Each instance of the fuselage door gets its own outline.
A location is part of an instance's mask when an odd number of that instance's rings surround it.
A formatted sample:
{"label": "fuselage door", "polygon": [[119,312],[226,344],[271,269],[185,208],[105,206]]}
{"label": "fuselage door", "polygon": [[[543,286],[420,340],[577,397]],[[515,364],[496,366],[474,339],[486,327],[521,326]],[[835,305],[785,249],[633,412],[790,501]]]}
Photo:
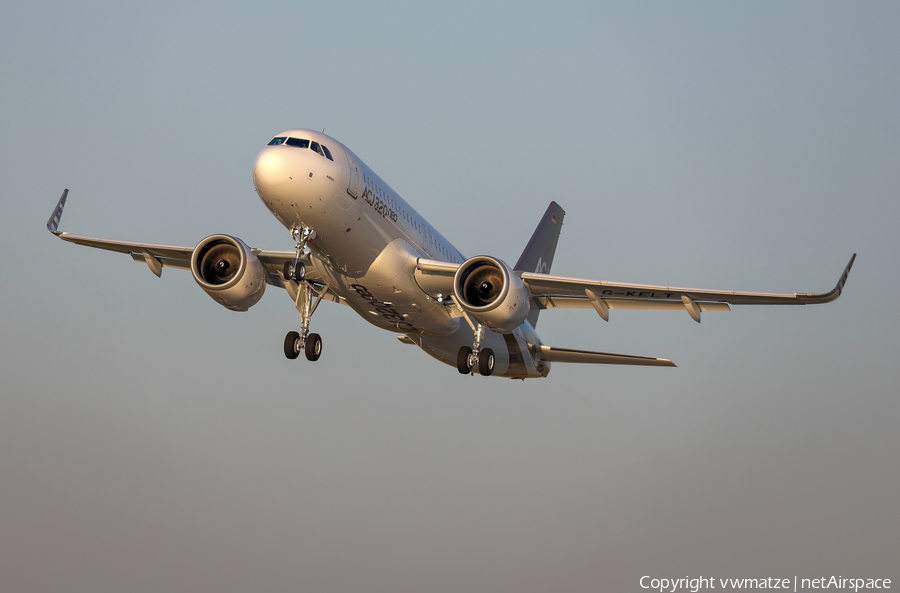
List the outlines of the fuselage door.
{"label": "fuselage door", "polygon": [[348,159],[350,168],[350,177],[349,184],[347,191],[353,198],[357,198],[360,187],[360,174],[359,165],[354,155],[348,149],[344,151]]}
{"label": "fuselage door", "polygon": [[424,228],[424,237],[425,249],[430,258],[434,256],[434,236],[432,231],[430,227],[426,225]]}

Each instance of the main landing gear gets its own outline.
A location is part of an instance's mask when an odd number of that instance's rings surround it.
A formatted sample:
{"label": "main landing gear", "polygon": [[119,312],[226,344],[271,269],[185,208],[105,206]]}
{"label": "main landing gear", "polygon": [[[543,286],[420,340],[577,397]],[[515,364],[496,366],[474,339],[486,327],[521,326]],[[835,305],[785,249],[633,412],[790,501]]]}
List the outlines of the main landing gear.
{"label": "main landing gear", "polygon": [[484,330],[482,325],[478,324],[475,333],[473,347],[464,346],[459,350],[457,358],[457,365],[458,371],[462,374],[470,374],[477,365],[479,373],[483,376],[487,376],[491,375],[494,369],[495,358],[492,349],[488,348],[481,349],[481,344]]}
{"label": "main landing gear", "polygon": [[323,285],[317,288],[313,283],[305,280],[306,274],[305,266],[299,261],[306,244],[314,232],[308,227],[295,227],[291,229],[292,236],[297,240],[296,247],[297,253],[293,262],[285,262],[283,274],[289,290],[293,292],[294,285],[291,281],[296,283],[296,289],[295,306],[301,315],[301,332],[291,331],[287,333],[284,343],[284,354],[289,359],[297,359],[301,351],[305,353],[307,360],[314,361],[318,360],[322,352],[322,340],[320,335],[316,333],[309,333],[309,326],[312,315],[317,307],[328,288]]}
{"label": "main landing gear", "polygon": [[289,331],[285,338],[284,348],[285,356],[289,359],[294,359],[298,358],[300,351],[304,351],[307,359],[311,361],[315,361],[319,359],[322,351],[322,340],[319,334],[315,333],[309,334],[305,340],[301,339],[301,334],[295,331]]}

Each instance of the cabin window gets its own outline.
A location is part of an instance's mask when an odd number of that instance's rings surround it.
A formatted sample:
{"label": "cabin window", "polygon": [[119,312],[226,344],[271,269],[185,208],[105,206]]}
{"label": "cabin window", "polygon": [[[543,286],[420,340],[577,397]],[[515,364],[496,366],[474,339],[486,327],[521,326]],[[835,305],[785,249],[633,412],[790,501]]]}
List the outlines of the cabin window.
{"label": "cabin window", "polygon": [[287,145],[305,149],[309,147],[310,141],[306,139],[288,138],[285,143]]}
{"label": "cabin window", "polygon": [[275,137],[267,144],[270,145],[280,145],[284,143],[286,139],[286,137]]}

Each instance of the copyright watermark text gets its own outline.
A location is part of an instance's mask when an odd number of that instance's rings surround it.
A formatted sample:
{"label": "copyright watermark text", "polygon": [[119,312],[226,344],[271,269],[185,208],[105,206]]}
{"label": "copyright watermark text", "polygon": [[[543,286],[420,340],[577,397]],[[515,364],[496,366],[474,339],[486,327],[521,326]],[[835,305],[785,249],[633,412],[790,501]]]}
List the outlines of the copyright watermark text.
{"label": "copyright watermark text", "polygon": [[803,590],[833,589],[857,592],[861,590],[884,589],[891,589],[891,580],[882,578],[847,578],[839,576],[812,578],[803,578],[796,576],[792,578],[731,578],[699,577],[661,578],[643,576],[640,580],[641,588],[667,593],[676,593],[681,590],[696,593],[704,589],[734,590],[777,589],[796,592]]}

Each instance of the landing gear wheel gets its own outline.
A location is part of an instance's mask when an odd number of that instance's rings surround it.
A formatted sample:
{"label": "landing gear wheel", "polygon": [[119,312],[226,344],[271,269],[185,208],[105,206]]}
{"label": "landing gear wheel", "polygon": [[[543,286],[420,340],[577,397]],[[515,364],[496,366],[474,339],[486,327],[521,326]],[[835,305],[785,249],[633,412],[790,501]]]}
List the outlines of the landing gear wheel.
{"label": "landing gear wheel", "polygon": [[458,351],[457,363],[457,367],[460,374],[469,374],[472,368],[469,363],[469,357],[473,350],[469,347],[463,347]]}
{"label": "landing gear wheel", "polygon": [[492,349],[488,348],[483,348],[479,354],[479,361],[478,365],[479,369],[479,373],[483,376],[488,376],[492,374],[494,367],[495,358]]}
{"label": "landing gear wheel", "polygon": [[310,361],[315,361],[319,359],[322,351],[322,340],[319,334],[315,333],[310,333],[306,341],[305,352],[306,358]]}
{"label": "landing gear wheel", "polygon": [[306,271],[304,264],[298,264],[296,267],[292,262],[288,261],[284,263],[283,274],[284,280],[291,280],[300,281],[304,280]]}
{"label": "landing gear wheel", "polygon": [[284,350],[285,356],[289,359],[296,359],[299,355],[300,350],[299,346],[300,342],[300,334],[295,331],[287,332],[284,343]]}

